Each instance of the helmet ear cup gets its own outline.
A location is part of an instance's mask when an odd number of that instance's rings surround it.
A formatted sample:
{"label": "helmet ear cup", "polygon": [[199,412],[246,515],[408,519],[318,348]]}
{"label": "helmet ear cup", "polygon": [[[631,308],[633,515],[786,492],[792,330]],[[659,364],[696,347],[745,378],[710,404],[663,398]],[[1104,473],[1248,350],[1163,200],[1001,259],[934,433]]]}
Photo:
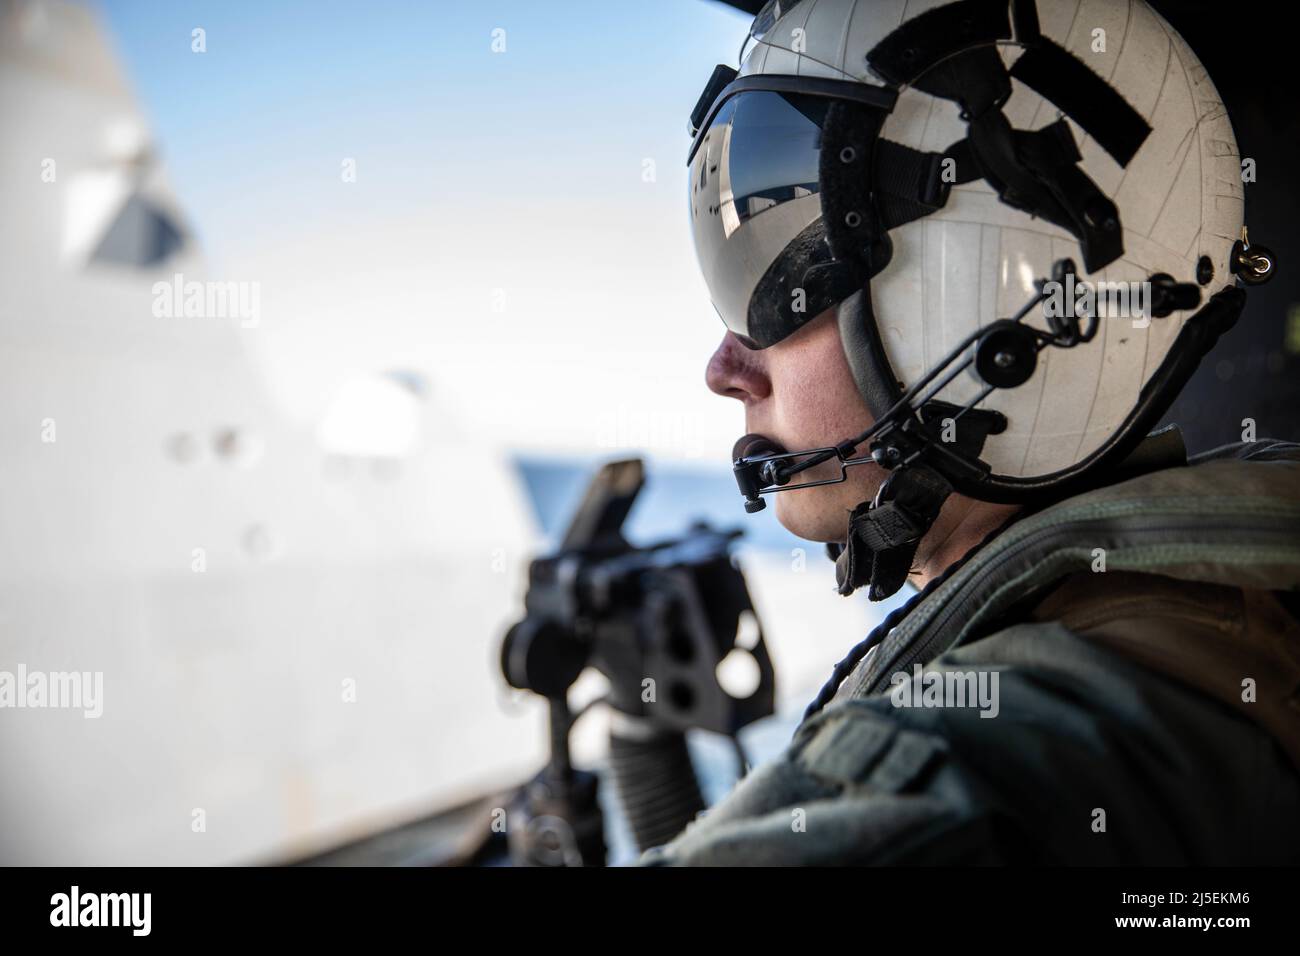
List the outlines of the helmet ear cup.
{"label": "helmet ear cup", "polygon": [[884,349],[872,307],[869,285],[857,291],[841,302],[837,309],[837,320],[843,350],[858,389],[874,419],[878,422],[901,398],[902,390]]}

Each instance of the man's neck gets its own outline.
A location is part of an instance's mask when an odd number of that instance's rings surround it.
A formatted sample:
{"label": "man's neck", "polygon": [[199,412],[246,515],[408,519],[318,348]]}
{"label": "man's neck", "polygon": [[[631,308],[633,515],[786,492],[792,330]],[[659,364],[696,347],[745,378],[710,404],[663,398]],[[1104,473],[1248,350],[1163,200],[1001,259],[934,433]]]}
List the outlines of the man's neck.
{"label": "man's neck", "polygon": [[919,589],[941,574],[1017,511],[1021,506],[988,503],[954,493],[945,502],[936,521],[920,542],[908,580]]}

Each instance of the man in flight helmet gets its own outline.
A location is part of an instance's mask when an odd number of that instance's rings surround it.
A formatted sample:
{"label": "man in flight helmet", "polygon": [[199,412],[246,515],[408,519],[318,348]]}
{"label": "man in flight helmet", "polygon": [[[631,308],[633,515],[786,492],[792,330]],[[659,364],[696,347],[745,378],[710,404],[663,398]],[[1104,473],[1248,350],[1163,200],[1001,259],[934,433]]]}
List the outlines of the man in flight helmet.
{"label": "man in flight helmet", "polygon": [[1176,425],[1152,432],[1205,353],[1240,318],[1249,286],[1269,279],[1276,263],[1244,230],[1240,161],[1232,127],[1213,83],[1187,44],[1142,0],[771,0],[755,18],[737,69],[717,66],[690,118],[689,211],[699,264],[727,331],[706,372],[711,389],[744,402],[747,432],[732,456],[747,511],[775,502],[779,520],[796,535],[827,544],[839,592],[883,600],[910,582],[918,591],[839,663],[786,750],[645,862],[670,864],[939,862],[1300,863],[1300,446],[1261,438],[1188,457]]}

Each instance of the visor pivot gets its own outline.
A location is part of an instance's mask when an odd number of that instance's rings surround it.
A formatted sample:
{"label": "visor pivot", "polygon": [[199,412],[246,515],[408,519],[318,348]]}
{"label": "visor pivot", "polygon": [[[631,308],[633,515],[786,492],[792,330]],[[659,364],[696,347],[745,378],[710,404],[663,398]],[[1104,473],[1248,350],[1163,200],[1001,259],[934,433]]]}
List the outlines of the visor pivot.
{"label": "visor pivot", "polygon": [[1276,259],[1269,248],[1258,245],[1253,245],[1249,242],[1247,228],[1243,226],[1240,240],[1234,244],[1230,257],[1230,269],[1245,285],[1260,285],[1270,280],[1276,272]]}

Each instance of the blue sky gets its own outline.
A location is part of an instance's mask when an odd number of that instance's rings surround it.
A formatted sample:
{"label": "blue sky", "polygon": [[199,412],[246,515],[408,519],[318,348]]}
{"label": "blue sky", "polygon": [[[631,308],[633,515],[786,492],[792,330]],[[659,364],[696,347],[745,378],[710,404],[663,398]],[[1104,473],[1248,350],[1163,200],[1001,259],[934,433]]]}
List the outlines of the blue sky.
{"label": "blue sky", "polygon": [[[246,342],[283,414],[308,426],[348,380],[400,366],[423,373],[446,420],[508,448],[538,453],[632,451],[723,466],[744,422],[739,404],[707,393],[702,369],[723,333],[695,264],[686,212],[686,119],[716,62],[734,63],[749,22],[745,15],[709,0],[647,2],[375,3],[134,2],[111,0],[102,7],[183,208],[216,279],[257,281],[262,287],[262,324]],[[191,52],[191,32],[205,30],[206,53]],[[356,181],[341,183],[342,163],[356,163]],[[505,53],[491,49],[496,29],[505,30]]]}
{"label": "blue sky", "polygon": [[[336,178],[340,156],[357,158],[366,203],[372,207],[470,198],[578,195],[630,202],[648,198],[635,179],[644,158],[654,158],[661,183],[685,183],[686,117],[715,62],[733,62],[748,24],[745,15],[706,0],[545,3],[165,2],[113,0],[104,4],[107,19],[165,152],[171,176],[201,228],[222,241],[244,214],[313,216],[310,183],[318,177]],[[191,52],[191,30],[205,29],[207,53]],[[505,53],[492,52],[493,30],[505,30]]]}

